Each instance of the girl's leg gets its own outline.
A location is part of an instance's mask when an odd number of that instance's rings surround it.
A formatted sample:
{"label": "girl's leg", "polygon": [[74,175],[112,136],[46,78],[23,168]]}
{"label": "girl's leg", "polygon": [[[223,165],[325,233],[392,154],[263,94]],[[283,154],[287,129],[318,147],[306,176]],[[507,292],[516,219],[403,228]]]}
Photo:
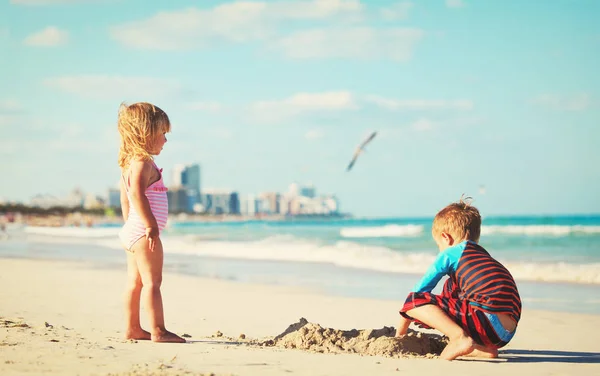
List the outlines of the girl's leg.
{"label": "girl's leg", "polygon": [[125,294],[125,308],[127,324],[127,328],[125,334],[125,339],[147,340],[151,339],[150,333],[141,328],[140,319],[140,297],[142,289],[142,281],[139,273],[134,254],[130,252],[127,252],[128,278]]}
{"label": "girl's leg", "polygon": [[157,342],[184,342],[186,340],[166,330],[164,320],[164,315],[162,299],[160,288],[162,281],[163,257],[163,248],[160,239],[156,242],[154,251],[150,251],[148,242],[146,238],[142,238],[134,245],[133,249],[137,265],[142,281],[144,298],[150,319],[151,331],[151,340]]}
{"label": "girl's leg", "polygon": [[438,306],[431,304],[427,304],[407,311],[408,315],[440,331],[448,337],[450,341],[440,356],[442,359],[451,360],[463,355],[473,352],[475,347],[475,343],[471,337]]}

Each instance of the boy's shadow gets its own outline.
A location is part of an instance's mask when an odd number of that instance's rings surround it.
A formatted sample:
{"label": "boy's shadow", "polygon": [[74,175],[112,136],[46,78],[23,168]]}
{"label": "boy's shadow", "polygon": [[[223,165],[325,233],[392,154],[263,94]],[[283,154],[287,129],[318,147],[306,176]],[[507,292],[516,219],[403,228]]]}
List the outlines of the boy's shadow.
{"label": "boy's shadow", "polygon": [[522,363],[542,363],[546,362],[555,363],[581,363],[596,364],[600,363],[600,353],[594,352],[588,352],[545,350],[528,350],[508,349],[499,351],[499,357],[505,359],[509,362]]}
{"label": "boy's shadow", "polygon": [[[499,359],[514,363],[563,363],[600,364],[600,353],[594,352],[577,352],[549,350],[530,350],[508,349],[499,351]],[[206,339],[200,340],[188,340],[188,343],[198,343],[218,345],[236,346],[247,345],[249,343],[229,340]],[[490,360],[461,358],[461,360],[476,361],[486,361],[495,362],[498,360]]]}

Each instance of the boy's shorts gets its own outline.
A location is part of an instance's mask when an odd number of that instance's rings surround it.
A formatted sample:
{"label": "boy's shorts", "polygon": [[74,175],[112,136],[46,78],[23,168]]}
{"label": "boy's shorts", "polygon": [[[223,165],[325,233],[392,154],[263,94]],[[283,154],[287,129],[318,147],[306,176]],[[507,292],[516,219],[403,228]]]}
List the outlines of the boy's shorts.
{"label": "boy's shorts", "polygon": [[438,295],[426,292],[419,293],[415,292],[409,294],[400,312],[402,316],[415,322],[418,326],[431,329],[429,326],[409,316],[406,312],[418,307],[430,304],[438,306],[451,318],[468,333],[471,338],[477,343],[489,347],[500,348],[506,345],[512,338],[515,332],[507,332],[496,319],[498,317],[487,313],[478,309],[465,300],[458,299],[457,294],[453,294],[453,284],[451,279],[447,279],[442,294]]}

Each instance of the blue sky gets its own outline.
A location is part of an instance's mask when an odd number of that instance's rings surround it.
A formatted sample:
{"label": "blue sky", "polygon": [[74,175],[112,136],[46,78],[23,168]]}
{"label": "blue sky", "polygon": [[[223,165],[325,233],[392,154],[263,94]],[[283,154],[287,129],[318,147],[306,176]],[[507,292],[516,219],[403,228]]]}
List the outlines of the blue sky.
{"label": "blue sky", "polygon": [[[0,113],[1,199],[26,201],[38,193],[65,195],[75,187],[102,195],[118,181],[116,113],[121,102],[151,101],[167,111],[173,123],[172,133],[157,163],[165,169],[167,180],[173,163],[201,163],[203,188],[231,188],[243,193],[286,190],[289,182],[314,183],[319,193],[337,194],[344,210],[362,216],[428,216],[463,193],[471,194],[484,214],[600,213],[600,73],[600,1],[590,0],[489,0],[361,1],[357,0],[271,1],[12,0],[0,2]],[[380,132],[349,174],[344,170],[357,144],[372,131]]]}

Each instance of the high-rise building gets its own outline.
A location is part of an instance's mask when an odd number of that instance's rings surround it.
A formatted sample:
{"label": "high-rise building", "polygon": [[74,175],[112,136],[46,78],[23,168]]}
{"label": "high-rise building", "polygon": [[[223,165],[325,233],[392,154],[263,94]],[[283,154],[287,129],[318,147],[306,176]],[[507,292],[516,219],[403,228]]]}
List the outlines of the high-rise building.
{"label": "high-rise building", "polygon": [[240,214],[245,215],[254,216],[257,212],[257,200],[255,195],[251,194],[246,194],[248,195],[241,195],[239,198],[240,204],[239,202],[240,208]]}
{"label": "high-rise building", "polygon": [[240,214],[240,200],[237,192],[222,190],[209,190],[202,195],[202,200],[204,208],[207,213],[220,215],[223,214]]}
{"label": "high-rise building", "polygon": [[184,174],[186,167],[184,164],[175,164],[173,168],[171,186],[176,187],[181,187],[184,185],[183,182]]}
{"label": "high-rise building", "polygon": [[178,204],[170,211],[181,211],[190,213],[194,211],[197,204],[201,202],[200,173],[200,166],[197,164],[183,165],[185,164],[178,164],[173,167],[172,189],[180,189],[184,191],[186,198],[180,197],[184,193],[178,192],[178,199],[174,201]]}
{"label": "high-rise building", "polygon": [[316,196],[316,188],[311,184],[308,185],[300,187],[300,195],[303,196],[311,198],[315,198]]}
{"label": "high-rise building", "polygon": [[120,208],[121,204],[120,199],[120,189],[114,188],[110,188],[108,192],[108,206],[112,208]]}
{"label": "high-rise building", "polygon": [[167,193],[169,212],[174,213],[191,212],[188,207],[189,203],[188,199],[187,190],[181,187],[176,187],[168,189]]}

